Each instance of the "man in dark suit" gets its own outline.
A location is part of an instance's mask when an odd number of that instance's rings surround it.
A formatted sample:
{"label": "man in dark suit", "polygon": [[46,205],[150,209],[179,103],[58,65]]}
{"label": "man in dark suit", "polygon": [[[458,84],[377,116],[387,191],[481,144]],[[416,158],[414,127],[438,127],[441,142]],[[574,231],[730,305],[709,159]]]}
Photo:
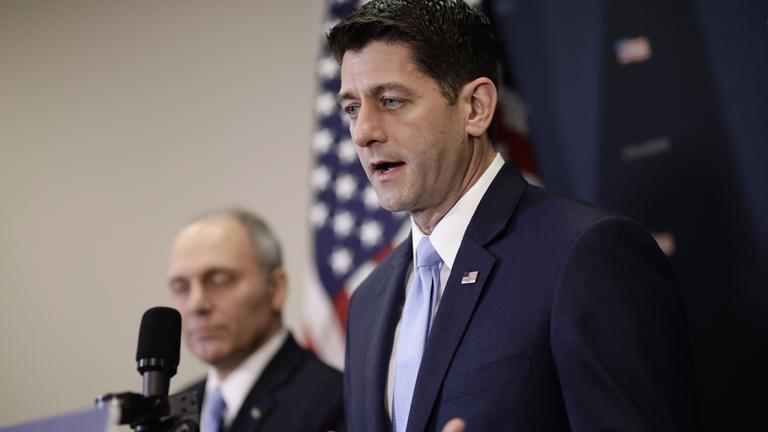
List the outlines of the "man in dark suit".
{"label": "man in dark suit", "polygon": [[412,233],[355,291],[349,308],[344,386],[348,429],[352,431],[435,431],[458,417],[458,428],[474,431],[688,431],[700,428],[686,321],[681,298],[668,263],[650,236],[639,225],[620,216],[528,185],[514,168],[493,151],[488,134],[497,100],[495,50],[488,19],[461,1],[372,0],[328,32],[329,44],[341,66],[340,104],[350,120],[350,130],[360,161],[384,208],[410,212]]}
{"label": "man in dark suit", "polygon": [[202,402],[201,432],[311,431],[321,432],[343,429],[342,377],[339,372],[324,364],[310,352],[300,347],[282,324],[281,312],[286,296],[287,284],[278,241],[264,222],[254,214],[241,210],[228,210],[210,213],[198,218],[184,228],[175,239],[170,256],[169,282],[173,304],[181,313],[185,338],[191,351],[210,367],[207,378],[194,385]]}

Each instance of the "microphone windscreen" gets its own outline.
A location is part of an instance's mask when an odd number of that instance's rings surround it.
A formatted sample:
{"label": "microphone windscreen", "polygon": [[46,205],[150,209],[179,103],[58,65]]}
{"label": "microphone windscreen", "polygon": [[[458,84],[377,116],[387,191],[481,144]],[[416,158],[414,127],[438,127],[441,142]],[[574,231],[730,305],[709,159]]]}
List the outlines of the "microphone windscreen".
{"label": "microphone windscreen", "polygon": [[153,307],[145,312],[142,318],[139,335],[136,358],[137,362],[142,359],[162,359],[174,365],[178,365],[180,356],[181,321],[181,317],[178,311],[172,308],[164,307]]}

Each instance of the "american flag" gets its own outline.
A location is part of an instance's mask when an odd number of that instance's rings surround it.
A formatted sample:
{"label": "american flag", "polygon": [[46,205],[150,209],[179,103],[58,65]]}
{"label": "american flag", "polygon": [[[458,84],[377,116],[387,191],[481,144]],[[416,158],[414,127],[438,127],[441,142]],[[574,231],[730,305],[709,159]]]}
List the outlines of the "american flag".
{"label": "american flag", "polygon": [[652,54],[652,51],[649,39],[643,35],[638,37],[621,39],[616,41],[614,45],[617,60],[620,64],[625,65],[632,63],[638,63],[643,62],[651,58]]}
{"label": "american flag", "polygon": [[[370,185],[357,157],[355,147],[350,137],[347,117],[338,106],[336,96],[340,86],[339,67],[323,40],[323,48],[317,65],[318,87],[315,102],[316,124],[312,139],[313,166],[310,175],[311,199],[309,214],[311,233],[311,254],[304,300],[303,327],[306,344],[327,362],[339,368],[343,368],[344,340],[344,328],[349,298],[356,287],[408,232],[409,225],[406,213],[392,213],[381,208],[376,193]],[[328,14],[325,28],[329,29],[363,2],[344,0],[328,0]]]}

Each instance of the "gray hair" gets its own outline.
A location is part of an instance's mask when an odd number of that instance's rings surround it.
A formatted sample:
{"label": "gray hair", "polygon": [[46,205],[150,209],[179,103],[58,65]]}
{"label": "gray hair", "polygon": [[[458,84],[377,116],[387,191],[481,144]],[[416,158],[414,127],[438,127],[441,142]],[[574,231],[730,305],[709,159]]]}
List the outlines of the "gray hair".
{"label": "gray hair", "polygon": [[277,268],[282,266],[282,256],[280,243],[270,228],[262,218],[254,213],[241,208],[234,207],[209,211],[193,219],[192,222],[194,222],[211,217],[223,216],[232,218],[239,222],[245,229],[248,234],[249,240],[265,272],[268,273]]}

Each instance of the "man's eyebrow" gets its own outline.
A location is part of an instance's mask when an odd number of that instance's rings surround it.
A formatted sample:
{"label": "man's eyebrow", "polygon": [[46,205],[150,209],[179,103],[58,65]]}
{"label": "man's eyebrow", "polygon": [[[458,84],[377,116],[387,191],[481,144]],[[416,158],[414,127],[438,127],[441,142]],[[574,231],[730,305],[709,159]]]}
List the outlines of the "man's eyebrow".
{"label": "man's eyebrow", "polygon": [[351,92],[347,91],[346,92],[342,92],[337,94],[336,99],[338,104],[341,105],[343,100],[354,99],[354,97]]}
{"label": "man's eyebrow", "polygon": [[[376,97],[390,91],[394,91],[404,95],[405,96],[412,96],[415,92],[409,88],[401,84],[393,82],[389,82],[376,85],[367,90],[366,93],[374,97]],[[353,93],[349,91],[338,93],[337,97],[337,101],[340,105],[343,100],[356,99]]]}

